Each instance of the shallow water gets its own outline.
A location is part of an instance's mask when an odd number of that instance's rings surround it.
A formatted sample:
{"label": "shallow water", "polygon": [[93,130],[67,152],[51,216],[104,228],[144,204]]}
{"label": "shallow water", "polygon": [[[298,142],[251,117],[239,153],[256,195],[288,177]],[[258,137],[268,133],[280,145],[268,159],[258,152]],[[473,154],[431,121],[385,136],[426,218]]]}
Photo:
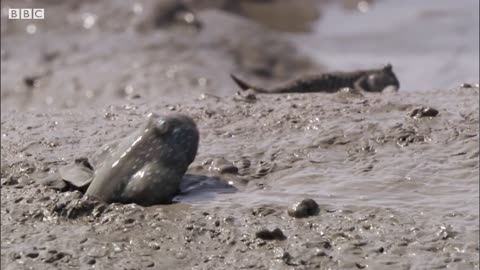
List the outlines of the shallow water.
{"label": "shallow water", "polygon": [[[316,198],[321,202],[335,205],[375,207],[386,207],[404,212],[421,213],[419,220],[426,219],[440,223],[446,222],[478,233],[479,196],[478,129],[456,115],[459,103],[475,115],[473,121],[478,121],[478,101],[457,93],[449,94],[445,91],[433,93],[429,91],[424,94],[439,99],[426,102],[416,95],[410,96],[405,93],[387,100],[393,104],[427,104],[443,111],[440,119],[409,121],[404,111],[389,110],[381,107],[375,112],[365,118],[345,116],[338,118],[332,115],[329,119],[324,118],[318,121],[319,130],[305,128],[298,130],[279,131],[273,138],[263,138],[256,142],[246,142],[239,138],[237,140],[245,144],[245,151],[233,146],[232,152],[250,155],[257,152],[263,159],[269,156],[263,153],[274,152],[278,155],[275,161],[280,164],[274,172],[266,177],[267,188],[263,190],[251,190],[234,194],[219,195],[213,204],[238,203],[252,206],[271,203],[282,204],[304,197]],[[385,136],[395,136],[395,129],[399,124],[425,130],[426,143],[402,146],[395,142],[379,143],[378,138]],[[345,145],[322,146],[318,141],[330,137],[345,139]],[[322,106],[327,110],[334,110],[335,106],[328,106],[326,101]],[[293,163],[289,162],[294,154],[296,156]],[[366,145],[373,150],[364,151]],[[212,205],[211,200],[201,202]],[[207,147],[215,148],[215,144]]]}

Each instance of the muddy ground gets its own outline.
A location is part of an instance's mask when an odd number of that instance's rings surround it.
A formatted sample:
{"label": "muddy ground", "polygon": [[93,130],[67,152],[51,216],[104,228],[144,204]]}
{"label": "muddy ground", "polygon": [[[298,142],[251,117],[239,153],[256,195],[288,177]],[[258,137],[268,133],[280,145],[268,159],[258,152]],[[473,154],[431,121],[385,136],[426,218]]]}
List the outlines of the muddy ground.
{"label": "muddy ground", "polygon": [[[400,88],[400,92],[379,94],[325,93],[245,96],[229,80],[228,73],[237,73],[261,83],[267,84],[294,76],[329,69],[301,52],[282,34],[231,13],[208,9],[197,11],[205,26],[201,32],[168,27],[141,32],[128,30],[135,20],[97,22],[92,30],[83,29],[74,20],[62,27],[44,32],[40,23],[37,34],[24,34],[19,22],[5,26],[2,17],[1,216],[1,269],[479,269],[479,187],[479,95],[478,80],[462,87],[418,91]],[[102,145],[126,135],[142,123],[149,112],[160,113],[183,112],[195,118],[201,134],[199,154],[187,173],[205,180],[175,199],[175,204],[146,207],[135,205],[106,204],[84,197],[78,191],[60,191],[47,184],[58,178],[58,168],[80,157],[90,157]],[[319,212],[305,218],[294,218],[286,210],[306,197],[319,203]],[[86,1],[78,9],[51,2],[54,8],[66,9],[71,18],[80,18],[85,10],[102,12],[107,4]],[[435,108],[440,113],[433,117],[412,117],[412,111],[421,106]],[[225,160],[232,163],[238,170],[222,170]]]}

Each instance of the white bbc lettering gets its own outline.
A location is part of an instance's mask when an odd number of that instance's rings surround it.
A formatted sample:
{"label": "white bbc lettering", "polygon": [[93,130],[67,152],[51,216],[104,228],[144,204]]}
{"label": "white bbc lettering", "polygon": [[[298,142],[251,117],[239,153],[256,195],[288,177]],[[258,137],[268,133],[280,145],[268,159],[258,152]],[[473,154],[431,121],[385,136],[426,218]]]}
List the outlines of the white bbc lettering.
{"label": "white bbc lettering", "polygon": [[44,9],[33,9],[33,19],[44,19],[44,15],[45,15]]}
{"label": "white bbc lettering", "polygon": [[23,19],[32,19],[32,9],[21,9],[20,12],[21,13],[20,18]]}
{"label": "white bbc lettering", "polygon": [[37,9],[27,8],[22,9],[14,8],[9,8],[8,13],[8,19],[44,19],[45,13],[44,9],[42,8]]}
{"label": "white bbc lettering", "polygon": [[8,19],[20,19],[20,9],[12,9],[11,7],[8,11]]}

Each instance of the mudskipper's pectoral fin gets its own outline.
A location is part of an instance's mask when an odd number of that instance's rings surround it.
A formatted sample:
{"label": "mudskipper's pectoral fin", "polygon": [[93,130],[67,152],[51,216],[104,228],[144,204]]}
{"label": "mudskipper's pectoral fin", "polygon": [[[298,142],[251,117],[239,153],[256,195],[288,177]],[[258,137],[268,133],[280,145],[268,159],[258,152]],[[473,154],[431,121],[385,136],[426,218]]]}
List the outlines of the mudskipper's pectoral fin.
{"label": "mudskipper's pectoral fin", "polygon": [[368,81],[367,77],[362,77],[360,78],[354,82],[354,88],[358,91],[368,92]]}
{"label": "mudskipper's pectoral fin", "polygon": [[178,190],[181,176],[177,171],[168,168],[164,168],[154,162],[147,163],[133,175],[127,185],[124,189],[121,196],[121,201],[126,202],[124,203],[134,202],[145,206],[157,204],[169,203]]}
{"label": "mudskipper's pectoral fin", "polygon": [[59,169],[59,173],[62,179],[71,186],[75,189],[80,191],[85,192],[88,187],[93,180],[94,172],[91,168],[80,163],[76,163],[65,166]]}
{"label": "mudskipper's pectoral fin", "polygon": [[234,75],[232,74],[230,74],[230,75],[232,79],[241,89],[242,90],[250,90],[248,89],[256,90],[254,89],[256,88],[251,85],[240,79]]}

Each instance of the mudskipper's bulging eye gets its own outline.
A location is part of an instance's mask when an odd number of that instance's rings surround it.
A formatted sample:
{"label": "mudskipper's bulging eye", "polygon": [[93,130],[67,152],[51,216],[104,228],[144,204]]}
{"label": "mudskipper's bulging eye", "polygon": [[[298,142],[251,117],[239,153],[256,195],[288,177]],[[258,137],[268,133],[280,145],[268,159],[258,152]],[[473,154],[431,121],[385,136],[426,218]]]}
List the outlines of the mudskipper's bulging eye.
{"label": "mudskipper's bulging eye", "polygon": [[155,125],[155,131],[158,133],[156,134],[163,135],[168,134],[171,130],[171,125],[169,122],[162,119],[161,119],[157,121]]}

